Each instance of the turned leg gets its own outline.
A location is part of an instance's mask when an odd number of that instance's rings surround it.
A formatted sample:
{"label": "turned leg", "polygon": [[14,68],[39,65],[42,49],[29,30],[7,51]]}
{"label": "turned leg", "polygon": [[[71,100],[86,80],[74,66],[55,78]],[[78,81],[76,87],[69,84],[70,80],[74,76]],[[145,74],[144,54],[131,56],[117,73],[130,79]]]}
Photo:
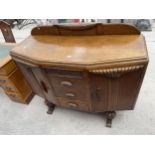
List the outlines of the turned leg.
{"label": "turned leg", "polygon": [[106,122],[106,127],[110,127],[111,129],[112,123],[112,119],[116,116],[116,112],[114,111],[107,111],[109,112],[105,112]]}
{"label": "turned leg", "polygon": [[55,108],[55,105],[53,103],[46,100],[45,99],[45,103],[48,107],[48,111],[47,112],[48,114],[52,114]]}

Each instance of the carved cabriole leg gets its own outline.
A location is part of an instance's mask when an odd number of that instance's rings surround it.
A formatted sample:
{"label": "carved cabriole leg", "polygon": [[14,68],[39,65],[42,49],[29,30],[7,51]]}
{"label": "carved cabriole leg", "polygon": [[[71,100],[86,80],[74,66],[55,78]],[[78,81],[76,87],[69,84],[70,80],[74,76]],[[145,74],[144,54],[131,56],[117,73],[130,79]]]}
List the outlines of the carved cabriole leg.
{"label": "carved cabriole leg", "polygon": [[48,111],[47,112],[48,114],[52,114],[55,108],[55,104],[53,104],[53,103],[46,100],[45,99],[45,103],[48,107]]}
{"label": "carved cabriole leg", "polygon": [[105,112],[106,122],[106,127],[110,127],[111,129],[112,123],[112,119],[116,116],[116,112],[114,111],[107,111],[109,112]]}

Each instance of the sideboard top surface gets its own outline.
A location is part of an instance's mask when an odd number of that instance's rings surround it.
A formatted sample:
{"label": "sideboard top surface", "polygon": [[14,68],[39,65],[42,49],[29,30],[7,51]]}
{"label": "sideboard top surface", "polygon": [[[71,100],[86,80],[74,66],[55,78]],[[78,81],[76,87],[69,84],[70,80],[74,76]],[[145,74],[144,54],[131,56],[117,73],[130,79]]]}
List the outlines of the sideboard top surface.
{"label": "sideboard top surface", "polygon": [[111,35],[89,36],[66,36],[38,35],[35,36],[30,36],[16,47],[12,49],[11,54],[14,56],[19,57],[24,60],[29,60],[37,64],[42,63],[56,64],[84,65],[101,64],[120,61],[128,61],[142,59],[147,59],[147,52],[145,43],[144,39],[142,35]]}

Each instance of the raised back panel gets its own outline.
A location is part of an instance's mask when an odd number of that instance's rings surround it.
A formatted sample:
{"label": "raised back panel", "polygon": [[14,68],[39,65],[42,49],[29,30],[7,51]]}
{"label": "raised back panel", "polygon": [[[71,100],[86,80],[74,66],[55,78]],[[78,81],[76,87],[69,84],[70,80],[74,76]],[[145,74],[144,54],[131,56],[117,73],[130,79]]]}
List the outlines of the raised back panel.
{"label": "raised back panel", "polygon": [[140,31],[135,27],[131,25],[125,24],[105,24],[97,23],[97,24],[73,25],[62,25],[44,26],[39,26],[32,29],[31,34],[34,35],[70,35],[74,36],[73,35],[77,36],[82,35],[139,35],[140,33]]}

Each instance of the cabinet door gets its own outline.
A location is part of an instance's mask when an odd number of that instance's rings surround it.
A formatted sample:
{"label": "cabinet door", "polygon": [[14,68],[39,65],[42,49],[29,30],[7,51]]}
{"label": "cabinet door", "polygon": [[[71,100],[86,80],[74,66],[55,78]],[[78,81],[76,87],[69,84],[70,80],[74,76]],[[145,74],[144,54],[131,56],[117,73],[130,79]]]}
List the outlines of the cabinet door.
{"label": "cabinet door", "polygon": [[91,93],[94,109],[97,112],[107,111],[120,110],[129,110],[133,109],[139,92],[142,81],[144,74],[144,69],[140,69],[138,70],[126,73],[124,73],[118,77],[107,77],[101,74],[99,75],[92,74],[91,77]]}
{"label": "cabinet door", "polygon": [[100,112],[107,111],[108,109],[108,85],[109,81],[107,77],[106,79],[103,75],[91,74],[90,79],[90,86],[92,87],[90,87],[92,102],[92,107],[95,112]]}
{"label": "cabinet door", "polygon": [[42,90],[45,96],[46,100],[47,100],[55,104],[58,104],[58,102],[54,94],[53,89],[48,79],[46,74],[43,69],[37,68],[32,68],[32,70]]}

